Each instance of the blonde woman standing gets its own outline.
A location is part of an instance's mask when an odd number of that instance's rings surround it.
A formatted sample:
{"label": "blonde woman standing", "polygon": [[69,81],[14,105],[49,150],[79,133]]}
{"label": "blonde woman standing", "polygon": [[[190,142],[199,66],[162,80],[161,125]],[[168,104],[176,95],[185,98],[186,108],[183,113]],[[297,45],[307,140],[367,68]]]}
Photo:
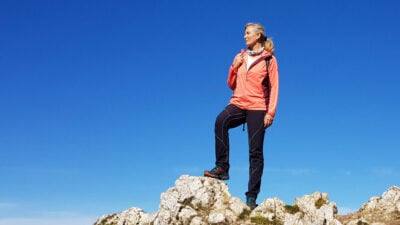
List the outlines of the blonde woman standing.
{"label": "blonde woman standing", "polygon": [[204,172],[204,176],[211,177],[222,180],[229,180],[229,135],[228,130],[247,123],[248,138],[249,146],[249,175],[248,190],[246,193],[246,203],[252,210],[257,206],[256,200],[260,190],[264,164],[263,148],[265,132],[266,128],[272,125],[274,120],[277,105],[279,84],[278,77],[278,67],[276,58],[273,54],[274,50],[274,45],[271,39],[267,38],[264,27],[260,24],[256,23],[249,23],[245,25],[244,40],[248,50],[243,50],[236,55],[230,68],[227,81],[229,86],[233,91],[229,104],[225,108],[217,117],[215,123],[215,142],[216,166],[211,170]]}

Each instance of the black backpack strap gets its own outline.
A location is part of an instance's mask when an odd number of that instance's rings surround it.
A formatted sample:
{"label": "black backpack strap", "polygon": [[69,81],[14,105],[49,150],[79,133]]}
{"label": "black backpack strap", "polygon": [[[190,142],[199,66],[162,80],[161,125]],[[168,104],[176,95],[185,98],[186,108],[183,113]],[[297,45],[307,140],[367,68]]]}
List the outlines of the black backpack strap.
{"label": "black backpack strap", "polygon": [[263,85],[264,86],[269,88],[270,84],[269,83],[269,69],[270,61],[272,57],[272,55],[270,55],[265,58],[266,68],[266,75],[262,83]]}
{"label": "black backpack strap", "polygon": [[267,76],[269,72],[268,70],[269,64],[270,66],[270,61],[272,57],[272,55],[270,55],[266,57],[265,60],[266,64]]}

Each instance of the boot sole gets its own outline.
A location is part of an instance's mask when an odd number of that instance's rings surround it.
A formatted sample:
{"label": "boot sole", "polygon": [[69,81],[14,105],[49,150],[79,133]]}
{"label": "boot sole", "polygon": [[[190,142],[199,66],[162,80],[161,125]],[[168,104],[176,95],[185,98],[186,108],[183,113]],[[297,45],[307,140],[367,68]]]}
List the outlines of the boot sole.
{"label": "boot sole", "polygon": [[204,174],[204,176],[213,178],[221,180],[229,180],[229,176],[223,176],[215,175],[208,172],[210,171],[205,171]]}

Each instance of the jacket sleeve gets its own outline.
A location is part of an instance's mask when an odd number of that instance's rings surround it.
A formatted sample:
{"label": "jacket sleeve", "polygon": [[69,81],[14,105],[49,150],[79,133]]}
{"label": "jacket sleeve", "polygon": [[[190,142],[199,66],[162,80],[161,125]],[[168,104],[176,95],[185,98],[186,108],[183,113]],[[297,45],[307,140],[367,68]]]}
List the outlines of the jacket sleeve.
{"label": "jacket sleeve", "polygon": [[234,69],[232,65],[229,70],[228,78],[227,82],[229,87],[233,90],[236,88],[236,83],[237,73],[237,69]]}
{"label": "jacket sleeve", "polygon": [[237,56],[238,58],[242,53],[243,55],[243,49],[242,52],[236,55],[232,63],[232,64],[229,69],[228,77],[227,82],[229,87],[233,90],[236,88],[236,81],[238,70],[239,69],[234,69],[232,65],[235,60]]}
{"label": "jacket sleeve", "polygon": [[275,57],[273,57],[270,62],[269,70],[270,90],[269,100],[268,111],[268,115],[272,116],[273,117],[275,116],[278,100],[279,85],[279,81],[278,68],[277,61]]}

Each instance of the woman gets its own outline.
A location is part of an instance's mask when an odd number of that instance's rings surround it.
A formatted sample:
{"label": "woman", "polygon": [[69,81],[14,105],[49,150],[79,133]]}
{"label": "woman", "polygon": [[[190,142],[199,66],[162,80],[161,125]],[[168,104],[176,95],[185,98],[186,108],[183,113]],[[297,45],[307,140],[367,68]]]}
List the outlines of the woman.
{"label": "woman", "polygon": [[245,27],[244,39],[248,50],[243,50],[235,56],[233,63],[229,69],[228,82],[229,87],[233,90],[233,94],[228,105],[216,118],[215,126],[216,166],[212,170],[204,172],[204,176],[225,180],[229,180],[229,137],[228,130],[242,124],[247,123],[248,130],[249,152],[249,160],[250,164],[249,173],[248,191],[246,193],[246,203],[253,210],[256,206],[256,199],[260,191],[261,181],[264,166],[263,149],[264,136],[266,128],[272,125],[275,115],[278,97],[278,71],[277,60],[273,54],[274,48],[272,40],[268,38],[262,25],[257,23],[248,23]]}

